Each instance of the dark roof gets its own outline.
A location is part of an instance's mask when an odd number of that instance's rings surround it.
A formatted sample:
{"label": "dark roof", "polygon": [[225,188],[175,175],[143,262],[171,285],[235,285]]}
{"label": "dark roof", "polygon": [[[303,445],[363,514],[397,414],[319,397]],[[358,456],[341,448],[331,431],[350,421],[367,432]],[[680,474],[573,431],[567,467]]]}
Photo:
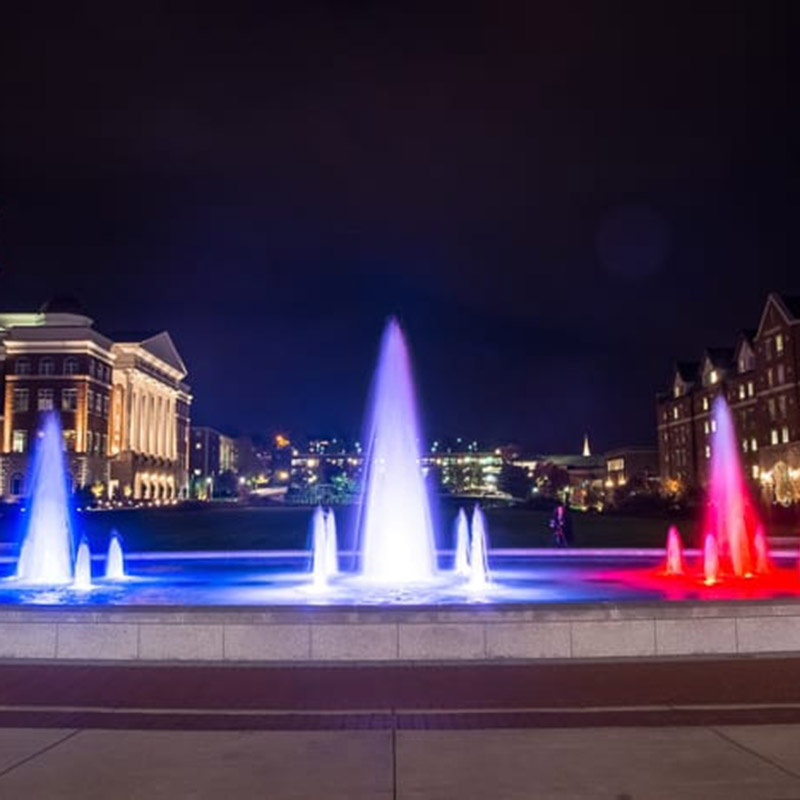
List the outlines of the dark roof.
{"label": "dark roof", "polygon": [[705,353],[713,366],[718,368],[727,369],[733,365],[734,357],[734,349],[727,347],[723,348],[717,347],[706,348]]}
{"label": "dark roof", "polygon": [[48,300],[40,307],[39,312],[43,314],[52,313],[59,313],[74,314],[84,316],[88,316],[80,303],[76,298],[69,296],[54,296]]}
{"label": "dark roof", "polygon": [[796,319],[800,319],[800,296],[796,295],[787,295],[779,294],[780,298],[787,309]]}
{"label": "dark roof", "polygon": [[107,335],[112,341],[122,343],[140,343],[148,340],[158,335],[162,331],[152,331],[154,330],[144,331],[116,331]]}
{"label": "dark roof", "polygon": [[699,370],[699,362],[677,362],[675,366],[676,371],[681,378],[683,380],[688,383],[695,381]]}
{"label": "dark roof", "polygon": [[747,340],[749,344],[753,345],[757,333],[757,329],[744,329],[740,331],[740,338],[743,338]]}

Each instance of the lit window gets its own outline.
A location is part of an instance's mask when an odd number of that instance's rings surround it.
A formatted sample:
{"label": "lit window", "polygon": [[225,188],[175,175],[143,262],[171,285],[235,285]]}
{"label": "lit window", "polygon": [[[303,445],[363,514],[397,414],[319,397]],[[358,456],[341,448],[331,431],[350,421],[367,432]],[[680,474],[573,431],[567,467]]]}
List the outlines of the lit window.
{"label": "lit window", "polygon": [[712,419],[711,422],[711,430],[712,432],[716,432],[717,427],[716,424],[716,420]]}
{"label": "lit window", "polygon": [[747,393],[748,397],[753,397],[754,395],[754,385],[753,381],[748,381],[747,386]]}
{"label": "lit window", "polygon": [[778,430],[776,429],[772,429],[770,434],[771,442],[772,445],[777,445],[779,441]]}
{"label": "lit window", "polygon": [[55,372],[55,364],[52,358],[42,358],[39,364],[39,375],[53,375]]}
{"label": "lit window", "polygon": [[745,384],[740,384],[739,386],[739,390],[738,395],[740,400],[741,400],[745,399],[746,395],[746,389]]}
{"label": "lit window", "polygon": [[752,468],[752,476],[754,479],[758,479],[760,474],[760,470],[758,465],[753,465]]}
{"label": "lit window", "polygon": [[64,360],[64,373],[67,375],[73,375],[77,374],[78,370],[78,363],[77,359],[71,357]]}
{"label": "lit window", "polygon": [[681,395],[681,388],[677,383],[674,387],[674,397],[678,399]]}
{"label": "lit window", "polygon": [[26,430],[14,430],[12,434],[12,452],[17,453],[22,453],[26,452],[27,446],[27,437],[28,435]]}
{"label": "lit window", "polygon": [[705,457],[706,459],[710,459],[711,455],[711,449],[709,445],[705,445]]}
{"label": "lit window", "polygon": [[676,421],[679,417],[679,408],[677,407],[676,406],[673,410],[673,417]]}
{"label": "lit window", "polygon": [[709,378],[711,385],[716,384],[719,380],[719,374],[717,370],[716,369],[712,369],[710,373]]}
{"label": "lit window", "polygon": [[710,430],[709,422],[706,420],[704,423],[704,432],[707,436],[709,434]]}
{"label": "lit window", "polygon": [[48,388],[38,389],[38,394],[37,407],[39,411],[53,410],[54,406],[54,390]]}
{"label": "lit window", "polygon": [[783,426],[781,432],[781,443],[789,443],[789,430],[788,426]]}
{"label": "lit window", "polygon": [[16,375],[29,375],[31,370],[30,362],[26,359],[19,359],[16,363]]}
{"label": "lit window", "polygon": [[13,403],[12,408],[14,412],[27,412],[29,409],[29,390],[26,388],[15,388],[13,392]]}
{"label": "lit window", "polygon": [[775,345],[776,353],[781,354],[784,349],[784,342],[783,335],[779,333],[775,338]]}
{"label": "lit window", "polygon": [[758,449],[758,444],[757,440],[754,436],[751,440],[751,451],[755,453]]}
{"label": "lit window", "polygon": [[742,450],[744,454],[748,453],[749,449],[749,444],[747,439],[743,439],[742,442]]}
{"label": "lit window", "polygon": [[63,431],[64,445],[66,451],[70,452],[74,452],[76,448],[76,434],[75,430],[68,429]]}
{"label": "lit window", "polygon": [[709,401],[708,397],[704,396],[702,399],[702,407],[704,411],[708,411],[709,407]]}
{"label": "lit window", "polygon": [[63,389],[61,394],[62,402],[61,406],[63,411],[77,411],[78,390],[74,388]]}
{"label": "lit window", "polygon": [[778,364],[776,369],[777,375],[777,382],[779,385],[784,383],[785,379],[785,370],[784,366],[781,362],[780,364]]}

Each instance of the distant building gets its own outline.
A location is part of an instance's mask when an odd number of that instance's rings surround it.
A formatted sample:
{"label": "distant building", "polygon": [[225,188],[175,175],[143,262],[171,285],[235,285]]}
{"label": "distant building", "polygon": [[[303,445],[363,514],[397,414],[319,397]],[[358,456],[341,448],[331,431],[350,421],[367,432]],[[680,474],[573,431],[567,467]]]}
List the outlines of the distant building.
{"label": "distant building", "polygon": [[95,487],[105,496],[109,483],[108,437],[114,358],[112,341],[94,329],[93,322],[74,302],[62,300],[45,304],[37,314],[0,314],[0,354],[3,370],[3,391],[2,480],[2,495],[15,498],[25,494],[31,454],[39,428],[40,415],[54,410],[60,414],[69,473],[73,489]]}
{"label": "distant building", "polygon": [[187,370],[168,332],[141,334],[117,334],[112,349],[114,356],[114,390],[111,432],[111,496],[152,500],[170,500],[188,497],[189,438],[191,393],[185,382]]}
{"label": "distant building", "polygon": [[678,364],[674,370],[671,390],[657,397],[657,423],[660,474],[663,491],[673,494],[704,488],[707,482],[715,422],[711,417],[712,402],[720,394],[725,396],[731,408],[746,477],[758,488],[764,500],[788,505],[800,501],[800,298],[771,293],[766,301],[757,330],[741,332],[733,348],[708,348],[699,362]]}
{"label": "distant building", "polygon": [[186,496],[188,471],[188,433],[191,393],[183,381],[187,372],[166,332],[135,341],[106,336],[95,329],[93,322],[74,300],[60,299],[46,303],[38,313],[0,314],[0,362],[2,382],[2,449],[0,453],[0,492],[11,500],[25,495],[31,453],[42,413],[53,411],[60,415],[72,488],[91,488],[98,497],[166,500]]}
{"label": "distant building", "polygon": [[222,474],[238,474],[238,451],[236,440],[212,428],[203,426],[192,426],[190,441],[190,465],[192,493],[195,497],[208,498],[214,493]]}
{"label": "distant building", "polygon": [[638,483],[642,489],[650,489],[654,481],[658,483],[659,475],[659,464],[658,449],[650,447],[624,447],[607,452],[604,456],[606,468],[605,485],[607,495],[634,482]]}

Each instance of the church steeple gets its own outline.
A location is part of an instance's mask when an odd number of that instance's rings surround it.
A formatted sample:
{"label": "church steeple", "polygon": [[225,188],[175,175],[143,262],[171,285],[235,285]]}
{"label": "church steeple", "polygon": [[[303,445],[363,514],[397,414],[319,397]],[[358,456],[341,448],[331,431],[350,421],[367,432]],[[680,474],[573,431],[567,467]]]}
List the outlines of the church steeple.
{"label": "church steeple", "polygon": [[584,437],[582,457],[591,457],[591,451],[590,449],[588,433]]}

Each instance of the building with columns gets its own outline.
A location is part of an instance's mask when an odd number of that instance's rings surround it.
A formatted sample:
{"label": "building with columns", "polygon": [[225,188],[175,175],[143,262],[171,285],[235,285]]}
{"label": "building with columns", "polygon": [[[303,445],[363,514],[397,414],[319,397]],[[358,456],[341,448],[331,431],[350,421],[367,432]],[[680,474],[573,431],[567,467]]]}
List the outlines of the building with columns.
{"label": "building with columns", "polygon": [[97,332],[92,321],[74,300],[58,299],[45,304],[38,313],[0,313],[0,495],[14,500],[26,494],[30,457],[43,413],[54,411],[60,416],[72,489],[91,488],[98,497],[138,500],[170,500],[188,496],[189,415],[192,394],[184,381],[188,372],[168,333],[110,336]]}
{"label": "building with columns", "polygon": [[72,488],[94,487],[98,493],[105,493],[110,478],[107,454],[113,357],[111,340],[94,329],[92,320],[72,301],[55,300],[44,305],[38,313],[20,313],[0,314],[0,364],[2,368],[2,440],[0,444],[0,494],[17,498],[25,493],[30,454],[37,435],[41,413],[53,411],[60,414]]}
{"label": "building with columns", "polygon": [[169,334],[164,331],[153,334],[117,334],[111,350],[114,355],[112,417],[109,454],[111,458],[110,492],[112,497],[131,498],[138,500],[172,500],[188,497],[188,466],[191,393],[184,381],[187,370]]}

